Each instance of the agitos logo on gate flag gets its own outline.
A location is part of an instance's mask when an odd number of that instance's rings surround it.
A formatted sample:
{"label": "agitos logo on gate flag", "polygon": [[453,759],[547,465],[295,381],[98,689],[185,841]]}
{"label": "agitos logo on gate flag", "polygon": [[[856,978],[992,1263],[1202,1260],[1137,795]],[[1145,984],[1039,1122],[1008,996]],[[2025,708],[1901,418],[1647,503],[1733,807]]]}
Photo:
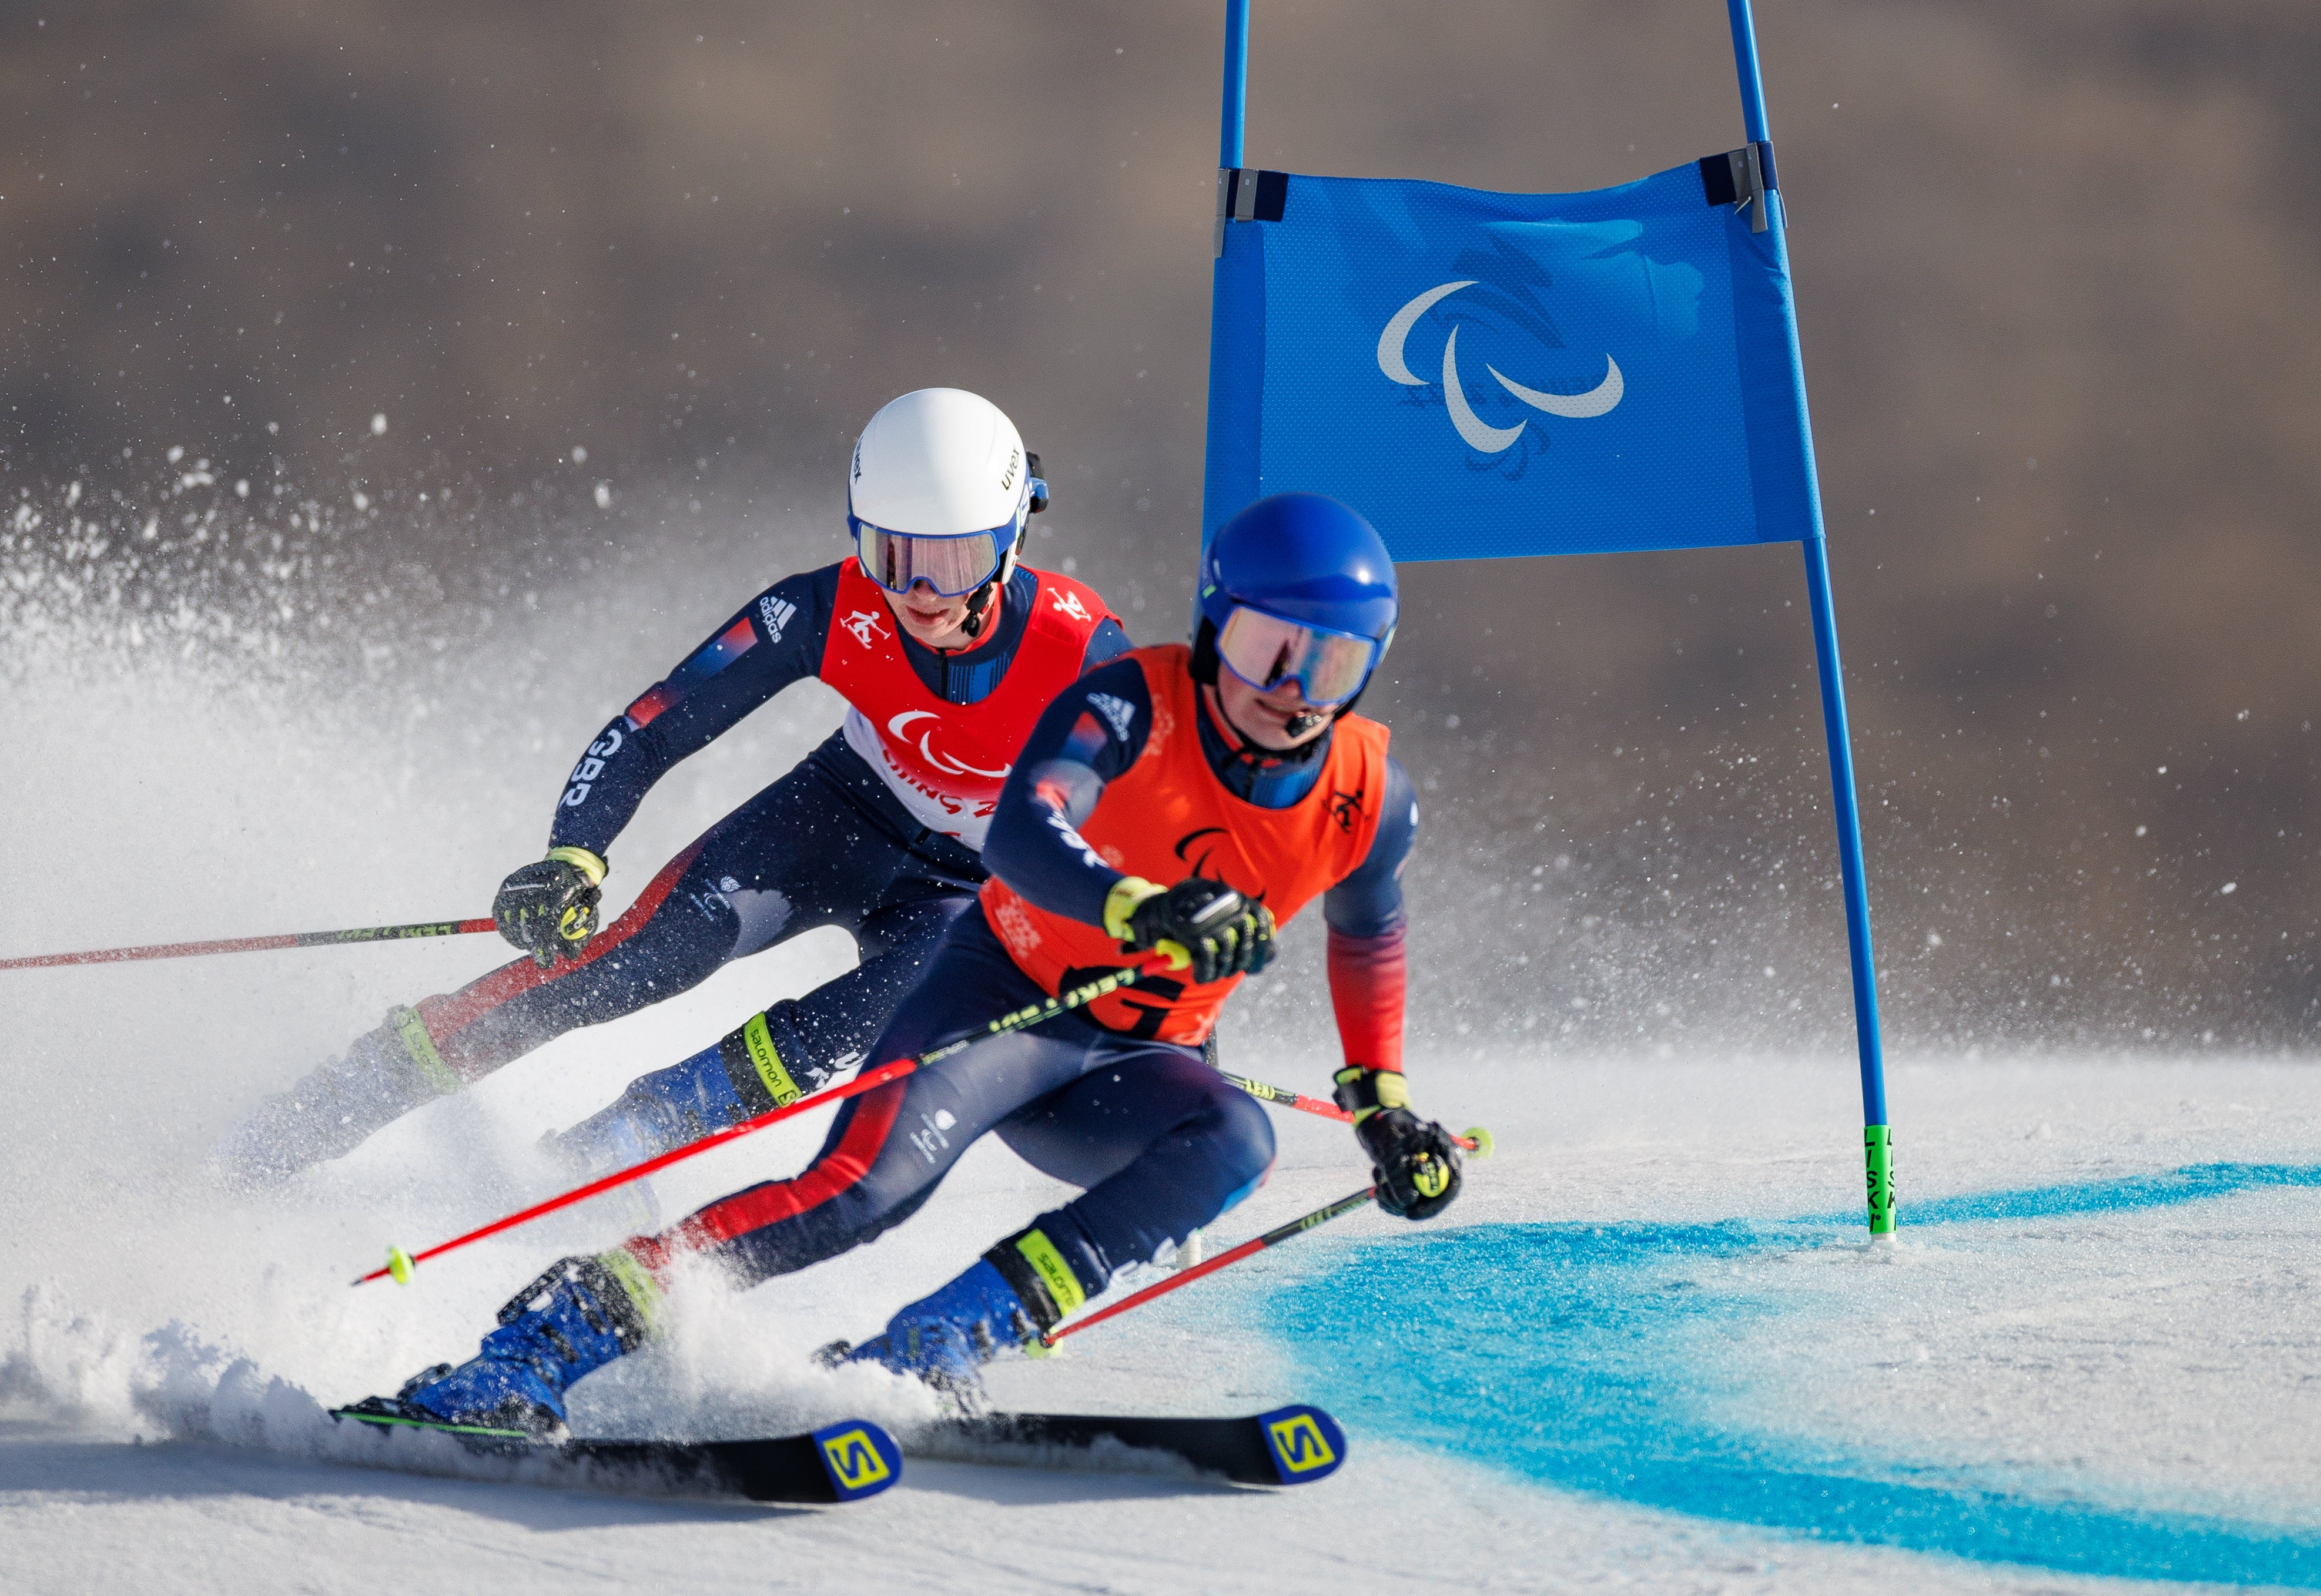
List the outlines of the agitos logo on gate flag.
{"label": "agitos logo on gate flag", "polygon": [[1771,232],[1752,231],[1750,215],[1714,198],[1698,163],[1617,187],[1579,195],[1503,195],[1423,182],[1263,174],[1260,192],[1280,195],[1279,213],[1224,226],[1213,340],[1206,530],[1254,497],[1291,489],[1325,493],[1361,508],[1399,560],[1662,549],[1787,540],[1812,535],[1817,522],[1791,300]]}

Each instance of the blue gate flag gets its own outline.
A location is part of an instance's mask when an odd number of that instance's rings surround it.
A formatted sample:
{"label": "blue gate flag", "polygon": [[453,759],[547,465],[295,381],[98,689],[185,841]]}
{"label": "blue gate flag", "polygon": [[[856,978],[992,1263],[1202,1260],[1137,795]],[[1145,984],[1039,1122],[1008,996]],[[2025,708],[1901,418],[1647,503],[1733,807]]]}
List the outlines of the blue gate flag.
{"label": "blue gate flag", "polygon": [[1370,519],[1398,561],[1677,549],[1807,540],[1822,535],[1800,358],[1779,219],[1761,226],[1778,195],[1761,188],[1757,216],[1728,189],[1715,204],[1709,177],[1725,157],[1579,195],[1506,195],[1416,181],[1227,172],[1248,189],[1223,230],[1215,292],[1205,536],[1253,498],[1292,489],[1330,494]]}

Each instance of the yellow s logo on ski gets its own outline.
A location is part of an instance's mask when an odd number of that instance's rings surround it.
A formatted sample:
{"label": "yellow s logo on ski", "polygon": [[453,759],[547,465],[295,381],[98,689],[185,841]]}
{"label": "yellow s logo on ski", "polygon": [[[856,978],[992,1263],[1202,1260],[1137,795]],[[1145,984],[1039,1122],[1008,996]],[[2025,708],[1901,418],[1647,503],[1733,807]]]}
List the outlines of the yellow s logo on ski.
{"label": "yellow s logo on ski", "polygon": [[832,1474],[847,1492],[859,1492],[888,1479],[890,1471],[865,1428],[856,1428],[840,1435],[820,1439]]}
{"label": "yellow s logo on ski", "polygon": [[1303,1411],[1269,1424],[1269,1431],[1277,1456],[1285,1470],[1292,1474],[1303,1474],[1335,1465],[1337,1457],[1313,1416]]}

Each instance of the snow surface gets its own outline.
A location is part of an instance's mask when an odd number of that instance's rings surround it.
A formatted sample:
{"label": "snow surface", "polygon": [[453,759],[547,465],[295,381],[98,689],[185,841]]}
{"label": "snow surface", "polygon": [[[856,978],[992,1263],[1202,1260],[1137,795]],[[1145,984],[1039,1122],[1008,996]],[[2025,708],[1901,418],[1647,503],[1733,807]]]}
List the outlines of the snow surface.
{"label": "snow surface", "polygon": [[[1454,1126],[1488,1122],[1502,1148],[1446,1220],[1423,1228],[1362,1212],[992,1378],[1003,1403],[1051,1409],[1232,1412],[1315,1400],[1345,1421],[1352,1461],[1326,1483],[1275,1493],[1175,1475],[914,1461],[897,1489],[852,1509],[798,1510],[547,1490],[444,1447],[427,1475],[378,1469],[378,1437],[342,1435],[321,1411],[470,1350],[497,1303],[553,1256],[619,1236],[626,1213],[613,1203],[424,1266],[411,1287],[347,1285],[394,1240],[415,1248],[550,1189],[531,1145],[766,1001],[842,966],[843,939],[819,932],[633,1019],[569,1037],[275,1192],[234,1193],[203,1174],[204,1151],[247,1110],[400,1002],[469,978],[499,957],[486,939],[7,975],[0,1047],[0,1591],[271,1591],[865,1589],[1325,1591],[1454,1582],[1506,1590],[2067,1590],[2130,1580],[2321,1587],[2321,1070],[2298,1060],[1897,1058],[1891,1080],[1905,1232],[1895,1247],[1863,1240],[1855,1084],[1847,1059],[1485,1057],[1420,1038],[1411,1067],[1421,1105]],[[571,727],[434,747],[423,702],[335,721],[169,676],[27,695],[14,705],[23,772],[0,880],[9,952],[460,913],[538,844],[540,806],[570,754]],[[742,1296],[689,1292],[675,1340],[583,1384],[573,1414],[587,1433],[735,1435],[859,1413],[906,1430],[931,1411],[915,1390],[870,1372],[818,1374],[805,1354],[832,1335],[862,1336],[1060,1193],[998,1147],[975,1149],[921,1217],[869,1248]],[[806,694],[671,782],[621,851],[624,886],[831,724],[830,703]],[[1276,1174],[1214,1238],[1236,1240],[1363,1183],[1344,1129],[1284,1111]],[[803,1161],[821,1131],[810,1121],[717,1151],[659,1183],[667,1212]],[[1311,1092],[1327,1079],[1325,1053],[1233,1038],[1234,1067]]]}

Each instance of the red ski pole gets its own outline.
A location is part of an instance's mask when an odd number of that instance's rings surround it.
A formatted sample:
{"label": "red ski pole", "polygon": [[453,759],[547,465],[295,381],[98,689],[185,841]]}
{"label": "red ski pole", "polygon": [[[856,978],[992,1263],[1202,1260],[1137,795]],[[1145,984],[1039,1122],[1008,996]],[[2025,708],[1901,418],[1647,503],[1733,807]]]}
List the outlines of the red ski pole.
{"label": "red ski pole", "polygon": [[[1201,1263],[1188,1267],[1092,1314],[1041,1336],[1041,1347],[1052,1348],[1059,1341],[1268,1248],[1281,1244],[1369,1203],[1375,1199],[1377,1187],[1371,1185],[1292,1220]],[[1479,1126],[1452,1138],[1479,1156],[1488,1156],[1494,1144],[1488,1129]]]}
{"label": "red ski pole", "polygon": [[819,1107],[867,1093],[995,1036],[1024,1029],[1135,984],[1143,975],[1168,966],[1165,956],[1111,973],[1076,989],[991,1020],[985,1031],[961,1038],[911,1058],[899,1059],[864,1072],[846,1084],[828,1089],[721,1129],[649,1160],[586,1183],[412,1255],[391,1244],[387,1264],[352,1281],[354,1286],[388,1276],[406,1284],[418,1263],[446,1254],[648,1175],[731,1141]]}
{"label": "red ski pole", "polygon": [[1371,1202],[1377,1190],[1372,1185],[1305,1215],[1142,1290],[1081,1319],[1060,1327],[1040,1337],[1042,1347],[1052,1347],[1060,1340],[1215,1272],[1256,1253],[1292,1238]]}
{"label": "red ski pole", "polygon": [[646,1176],[724,1143],[820,1107],[876,1089],[918,1068],[922,1059],[898,1060],[861,1074],[846,1084],[821,1092],[719,1130],[653,1158],[584,1184],[412,1255],[390,1245],[387,1264],[354,1280],[354,1286],[389,1276],[405,1284],[417,1265]]}
{"label": "red ski pole", "polygon": [[437,937],[493,931],[496,921],[486,917],[445,922],[433,922],[134,947],[0,959],[0,971],[177,957]]}

